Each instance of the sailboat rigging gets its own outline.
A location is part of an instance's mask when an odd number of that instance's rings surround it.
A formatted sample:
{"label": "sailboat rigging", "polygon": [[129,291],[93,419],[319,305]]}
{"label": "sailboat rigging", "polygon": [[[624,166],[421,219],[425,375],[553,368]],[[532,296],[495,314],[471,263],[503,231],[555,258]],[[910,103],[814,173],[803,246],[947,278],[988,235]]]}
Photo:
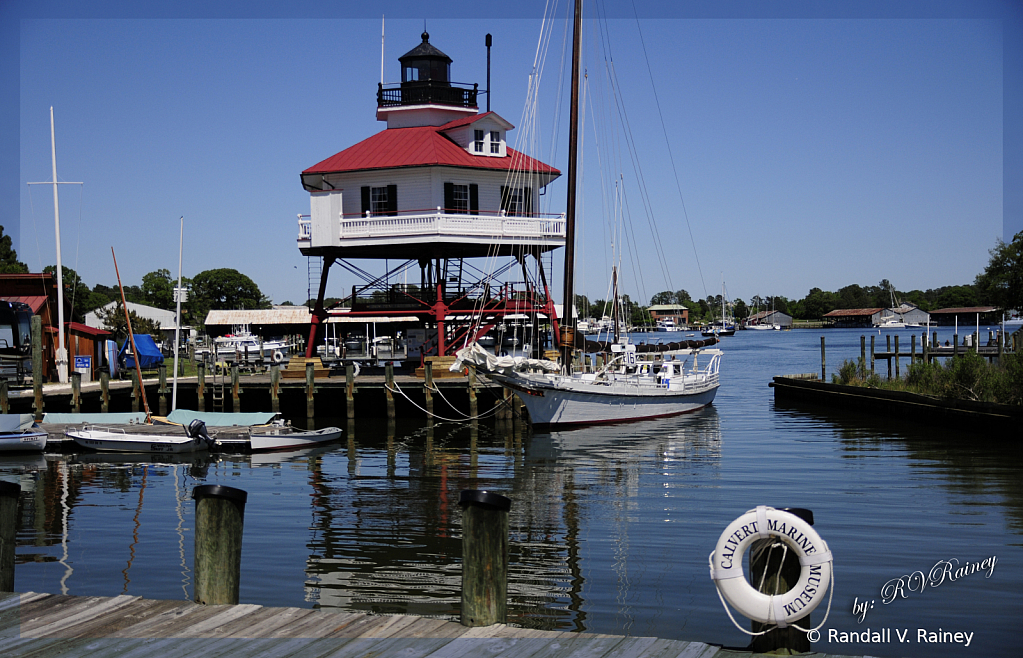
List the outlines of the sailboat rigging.
{"label": "sailboat rigging", "polygon": [[[474,343],[459,351],[451,371],[459,370],[467,363],[474,364],[485,374],[516,394],[523,401],[533,426],[576,425],[626,421],[676,415],[695,411],[711,403],[719,386],[720,349],[707,349],[718,341],[715,336],[706,340],[647,345],[635,345],[615,332],[613,341],[590,341],[576,332],[573,312],[576,208],[579,132],[579,96],[581,59],[582,1],[576,0],[574,7],[568,175],[563,312],[559,340],[561,364],[523,357],[497,357]],[[575,350],[603,354],[606,364],[590,372],[578,372],[572,367]],[[617,269],[613,267],[614,297],[618,294]]]}

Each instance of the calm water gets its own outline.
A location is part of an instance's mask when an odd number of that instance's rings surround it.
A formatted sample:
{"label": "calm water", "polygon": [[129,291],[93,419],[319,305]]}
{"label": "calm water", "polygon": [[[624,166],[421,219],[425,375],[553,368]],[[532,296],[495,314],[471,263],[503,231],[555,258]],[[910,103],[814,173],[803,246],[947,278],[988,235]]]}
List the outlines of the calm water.
{"label": "calm water", "polygon": [[[1018,655],[1017,627],[1021,618],[1023,498],[1020,438],[920,428],[891,418],[851,415],[820,408],[777,406],[768,383],[773,375],[820,371],[820,331],[742,332],[724,340],[723,383],[713,407],[689,416],[604,428],[531,435],[520,426],[489,421],[471,425],[356,420],[347,442],[297,455],[203,457],[174,463],[145,463],[95,455],[0,456],[0,477],[22,483],[24,499],[16,578],[17,590],[107,596],[123,593],[154,598],[190,599],[194,504],[189,495],[196,484],[223,484],[247,490],[241,601],[245,603],[458,617],[460,574],[460,489],[486,487],[513,499],[509,621],[529,627],[653,636],[746,647],[748,638],[731,626],[708,575],[707,558],[728,522],[759,504],[810,508],[835,557],[835,598],[815,651],[879,656]],[[976,562],[995,556],[993,573],[978,573],[883,604],[881,589],[890,579],[931,568],[941,560]],[[828,371],[859,354],[859,330],[828,330]],[[890,629],[891,643],[828,641],[829,633],[857,632]],[[918,629],[972,633],[971,645],[921,642]],[[861,624],[853,613],[854,600],[874,602]],[[316,419],[319,426],[346,423],[338,419]],[[815,626],[823,619],[824,606],[812,614]]]}

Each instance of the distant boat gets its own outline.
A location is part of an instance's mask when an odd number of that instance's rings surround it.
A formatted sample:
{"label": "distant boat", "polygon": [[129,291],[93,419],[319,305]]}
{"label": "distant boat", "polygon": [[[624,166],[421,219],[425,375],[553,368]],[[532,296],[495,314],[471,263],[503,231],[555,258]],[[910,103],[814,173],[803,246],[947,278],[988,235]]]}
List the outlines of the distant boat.
{"label": "distant boat", "polygon": [[655,329],[656,332],[673,332],[678,331],[681,329],[672,318],[666,318],[657,321]]}
{"label": "distant boat", "polygon": [[86,424],[79,429],[69,428],[65,430],[65,435],[83,447],[105,452],[163,453],[168,454],[184,453],[208,450],[214,442],[207,433],[203,422],[196,420],[189,424],[185,431],[185,436],[165,432],[143,433],[127,433],[122,429],[88,427]]}

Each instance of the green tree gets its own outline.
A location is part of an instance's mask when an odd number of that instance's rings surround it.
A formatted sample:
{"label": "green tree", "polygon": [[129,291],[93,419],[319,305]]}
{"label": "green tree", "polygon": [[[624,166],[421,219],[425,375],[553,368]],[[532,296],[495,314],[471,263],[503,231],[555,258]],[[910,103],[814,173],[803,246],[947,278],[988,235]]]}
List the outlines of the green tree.
{"label": "green tree", "polygon": [[743,300],[737,299],[734,303],[732,309],[732,313],[735,320],[744,320],[750,315],[749,308]]}
{"label": "green tree", "polygon": [[[169,270],[165,269],[160,269],[143,275],[141,292],[146,305],[166,310],[174,310],[176,306],[173,295],[173,291],[177,282],[171,278]],[[183,279],[183,287],[187,287]]]}
{"label": "green tree", "polygon": [[5,274],[28,273],[28,266],[18,260],[17,254],[12,245],[12,237],[3,234],[4,227],[0,224],[0,273]]}
{"label": "green tree", "polygon": [[990,259],[984,271],[975,278],[975,285],[982,299],[1004,310],[1023,310],[1023,230],[1014,236],[1012,242],[1008,243],[998,239],[994,248],[989,251]]}
{"label": "green tree", "polygon": [[804,319],[819,319],[829,312],[835,309],[834,293],[829,293],[815,287],[810,290],[806,298],[802,299],[803,305],[803,313]]}
{"label": "green tree", "polygon": [[657,292],[651,299],[650,305],[661,305],[674,304],[676,298],[675,293],[668,291]]}
{"label": "green tree", "polygon": [[250,278],[234,269],[222,268],[200,272],[192,280],[192,289],[189,304],[192,315],[192,323],[203,327],[209,310],[225,310],[270,308],[269,301]]}
{"label": "green tree", "polygon": [[[62,265],[62,280],[65,296],[72,306],[72,317],[65,319],[75,322],[84,323],[84,308],[87,304],[90,294],[88,286],[84,284],[75,270]],[[51,265],[45,267],[43,272],[54,275],[55,280],[56,267]]]}
{"label": "green tree", "polygon": [[[101,310],[97,312],[98,319],[102,322],[105,329],[112,332],[116,341],[121,344],[127,337],[128,333],[123,304],[118,301],[116,305],[105,311]],[[134,311],[129,311],[133,334],[149,334],[156,337],[160,337],[160,323],[137,315]]]}
{"label": "green tree", "polygon": [[961,308],[977,306],[980,302],[977,292],[972,286],[946,286],[941,289],[935,301],[935,309],[952,308]]}

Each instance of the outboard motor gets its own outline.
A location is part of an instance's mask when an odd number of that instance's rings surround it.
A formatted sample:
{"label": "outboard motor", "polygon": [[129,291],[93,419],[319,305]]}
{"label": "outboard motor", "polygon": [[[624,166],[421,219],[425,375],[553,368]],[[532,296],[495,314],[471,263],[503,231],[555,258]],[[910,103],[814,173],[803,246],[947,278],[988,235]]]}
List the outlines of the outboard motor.
{"label": "outboard motor", "polygon": [[192,438],[202,438],[211,449],[215,444],[215,440],[210,437],[208,433],[204,422],[200,419],[196,418],[191,421],[186,428],[186,434]]}

